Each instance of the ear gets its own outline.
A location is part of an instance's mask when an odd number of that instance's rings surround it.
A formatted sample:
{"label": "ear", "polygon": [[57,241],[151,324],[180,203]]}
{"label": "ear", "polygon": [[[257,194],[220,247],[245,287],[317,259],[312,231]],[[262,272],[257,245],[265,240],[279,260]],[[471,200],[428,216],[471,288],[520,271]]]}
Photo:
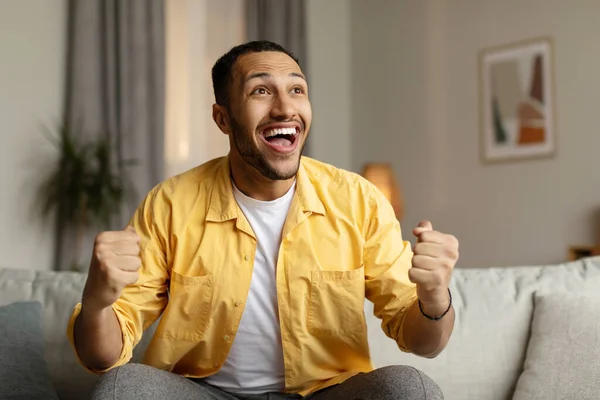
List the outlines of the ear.
{"label": "ear", "polygon": [[228,112],[226,108],[218,104],[213,104],[212,109],[212,115],[213,119],[221,131],[226,135],[230,135],[231,131]]}

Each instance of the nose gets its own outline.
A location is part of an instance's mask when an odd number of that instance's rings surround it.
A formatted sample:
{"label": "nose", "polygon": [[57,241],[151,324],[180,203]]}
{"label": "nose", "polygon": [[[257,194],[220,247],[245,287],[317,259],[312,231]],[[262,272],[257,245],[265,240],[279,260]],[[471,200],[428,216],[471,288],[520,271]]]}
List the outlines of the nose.
{"label": "nose", "polygon": [[271,117],[275,119],[282,120],[288,120],[294,117],[295,113],[295,109],[292,101],[287,94],[279,94],[274,98],[273,105],[271,109]]}

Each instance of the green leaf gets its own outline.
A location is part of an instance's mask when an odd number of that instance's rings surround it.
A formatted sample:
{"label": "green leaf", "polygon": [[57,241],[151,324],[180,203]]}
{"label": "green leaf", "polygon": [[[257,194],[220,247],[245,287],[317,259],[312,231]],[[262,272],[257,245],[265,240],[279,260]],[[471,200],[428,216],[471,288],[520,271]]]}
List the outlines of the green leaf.
{"label": "green leaf", "polygon": [[[61,126],[57,133],[44,128],[43,133],[58,150],[57,162],[51,170],[45,171],[44,178],[38,189],[38,209],[44,219],[60,208],[65,228],[75,229],[79,226],[92,226],[98,228],[108,227],[112,218],[119,213],[132,188],[124,171],[120,171],[113,147],[107,135],[98,135],[97,139],[84,141],[82,133],[76,136]],[[137,160],[124,160],[121,165],[134,165]]]}

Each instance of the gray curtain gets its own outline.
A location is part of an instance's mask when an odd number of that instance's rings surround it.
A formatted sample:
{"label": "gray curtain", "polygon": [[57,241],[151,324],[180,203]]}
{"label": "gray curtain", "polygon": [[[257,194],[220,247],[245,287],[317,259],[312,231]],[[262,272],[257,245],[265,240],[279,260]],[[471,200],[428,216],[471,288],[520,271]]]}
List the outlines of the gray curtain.
{"label": "gray curtain", "polygon": [[[277,43],[293,53],[306,75],[310,75],[307,71],[306,14],[306,4],[305,0],[247,0],[247,34],[248,40],[268,40]],[[310,143],[307,143],[304,154],[309,155],[310,151]]]}
{"label": "gray curtain", "polygon": [[[130,216],[130,212],[148,191],[163,178],[163,159],[165,92],[165,49],[164,0],[68,0],[66,83],[64,124],[75,136],[108,135],[115,149],[115,166],[132,181],[134,194],[119,220],[115,222],[115,227],[121,226]],[[61,266],[63,250],[69,238],[62,237],[59,215],[57,230],[57,243],[55,255],[55,266]],[[127,160],[136,160],[135,165],[128,165]]]}
{"label": "gray curtain", "polygon": [[249,40],[267,40],[272,41],[281,45],[294,54],[300,61],[301,67],[306,67],[306,53],[305,0],[247,0],[247,35]]}

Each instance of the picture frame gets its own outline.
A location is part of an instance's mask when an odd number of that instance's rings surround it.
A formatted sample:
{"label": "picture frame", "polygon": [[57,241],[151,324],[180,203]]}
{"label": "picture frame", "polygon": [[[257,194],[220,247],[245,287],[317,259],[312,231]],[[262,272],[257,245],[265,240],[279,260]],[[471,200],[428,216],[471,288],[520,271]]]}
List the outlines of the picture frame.
{"label": "picture frame", "polygon": [[480,141],[481,159],[483,163],[493,163],[552,157],[556,155],[556,102],[554,56],[554,45],[551,37],[540,37],[484,49],[479,54],[478,61],[479,65]]}

